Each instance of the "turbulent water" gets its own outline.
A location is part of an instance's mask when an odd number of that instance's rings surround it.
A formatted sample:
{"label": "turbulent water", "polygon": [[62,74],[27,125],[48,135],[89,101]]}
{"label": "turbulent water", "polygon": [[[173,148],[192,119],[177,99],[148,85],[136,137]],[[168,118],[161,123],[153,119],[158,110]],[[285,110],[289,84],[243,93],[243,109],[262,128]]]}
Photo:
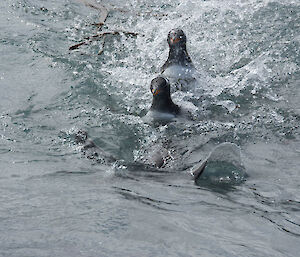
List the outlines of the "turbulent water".
{"label": "turbulent water", "polygon": [[[6,0],[0,2],[0,164],[0,256],[298,256],[300,233],[300,175],[299,171],[300,163],[300,2],[295,0],[163,1],[105,1],[99,2],[72,0]],[[150,82],[159,72],[168,55],[167,34],[169,30],[180,26],[186,33],[188,51],[203,80],[197,82],[198,94],[174,94],[174,102],[192,111],[193,120],[179,120],[161,125],[147,123],[143,118],[151,104]],[[188,172],[190,168],[208,155],[210,151],[223,142],[230,142],[239,145],[247,177],[243,183],[230,185],[202,183],[196,186]],[[91,160],[76,142],[75,135],[80,130],[87,131],[91,139],[107,153],[115,157],[118,161],[106,162],[99,158]],[[170,158],[165,168],[157,169],[143,164],[148,150],[158,145],[167,145]],[[110,11],[100,31],[95,24],[101,22],[102,4]],[[121,33],[102,37],[92,37],[108,31]],[[73,50],[68,49],[82,41],[86,43]]]}

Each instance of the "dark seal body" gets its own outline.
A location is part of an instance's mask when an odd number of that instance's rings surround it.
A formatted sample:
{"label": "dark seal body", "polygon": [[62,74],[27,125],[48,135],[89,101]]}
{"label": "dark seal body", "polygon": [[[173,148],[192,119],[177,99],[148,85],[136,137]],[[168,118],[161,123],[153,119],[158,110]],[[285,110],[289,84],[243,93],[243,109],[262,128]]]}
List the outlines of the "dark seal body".
{"label": "dark seal body", "polygon": [[162,74],[163,73],[170,67],[175,65],[180,66],[187,68],[194,68],[194,66],[186,48],[186,36],[184,32],[180,29],[172,29],[168,34],[167,43],[168,41],[169,49],[169,53],[167,61],[164,64],[161,69]]}
{"label": "dark seal body", "polygon": [[186,36],[184,32],[180,29],[172,29],[168,34],[167,40],[169,47],[169,53],[167,61],[164,64],[161,69],[162,75],[169,79],[172,84],[175,84],[175,86],[172,86],[172,92],[174,92],[174,87],[181,90],[186,91],[194,88],[191,82],[195,81],[197,77],[197,72],[187,51],[186,44]]}
{"label": "dark seal body", "polygon": [[170,85],[168,81],[162,77],[157,77],[151,81],[150,89],[153,95],[152,104],[150,108],[150,111],[152,111],[171,114],[175,116],[179,114],[180,112],[180,107],[173,102],[171,98],[170,91]]}

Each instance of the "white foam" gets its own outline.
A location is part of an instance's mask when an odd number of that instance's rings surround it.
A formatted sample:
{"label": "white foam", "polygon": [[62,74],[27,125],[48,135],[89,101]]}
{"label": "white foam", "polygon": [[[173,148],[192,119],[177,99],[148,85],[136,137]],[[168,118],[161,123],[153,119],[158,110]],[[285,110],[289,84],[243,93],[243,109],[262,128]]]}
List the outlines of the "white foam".
{"label": "white foam", "polygon": [[173,120],[176,116],[174,114],[162,112],[154,111],[149,111],[144,117],[145,122],[150,122],[154,120],[169,121]]}
{"label": "white foam", "polygon": [[193,67],[184,66],[178,65],[170,65],[163,73],[163,75],[167,77],[167,78],[179,80],[186,80],[188,81],[196,79],[197,75],[197,72],[195,68]]}

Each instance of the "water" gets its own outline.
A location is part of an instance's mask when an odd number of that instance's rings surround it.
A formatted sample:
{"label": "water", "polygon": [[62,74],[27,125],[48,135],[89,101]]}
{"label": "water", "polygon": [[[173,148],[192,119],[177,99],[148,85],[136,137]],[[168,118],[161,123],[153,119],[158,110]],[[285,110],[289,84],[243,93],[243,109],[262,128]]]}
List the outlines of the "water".
{"label": "water", "polygon": [[[0,3],[0,50],[1,54],[0,73],[0,196],[0,256],[298,256],[300,235],[299,192],[300,137],[299,132],[300,108],[299,101],[300,63],[299,43],[300,5],[298,1],[270,1],[266,0],[236,1],[151,1],[102,1],[112,9],[102,30],[133,32],[139,35],[107,35],[103,46],[103,39],[95,40],[72,51],[67,49],[98,32],[93,23],[99,22],[99,11],[75,0],[51,1],[23,0],[7,0]],[[159,126],[145,123],[143,118],[151,104],[150,81],[158,73],[168,54],[166,38],[168,31],[179,25],[187,34],[189,53],[197,69],[208,81],[199,85],[201,94],[174,96],[174,102],[191,108],[194,121],[182,120]],[[229,187],[214,185],[195,185],[188,172],[189,168],[208,155],[210,151],[223,142],[230,142],[238,145],[241,149],[243,163],[248,176],[243,183]],[[77,130],[86,130],[95,143],[119,161],[111,163],[87,159],[74,139]],[[158,169],[148,167],[143,164],[147,151],[158,145],[167,145],[170,157],[166,167]]]}

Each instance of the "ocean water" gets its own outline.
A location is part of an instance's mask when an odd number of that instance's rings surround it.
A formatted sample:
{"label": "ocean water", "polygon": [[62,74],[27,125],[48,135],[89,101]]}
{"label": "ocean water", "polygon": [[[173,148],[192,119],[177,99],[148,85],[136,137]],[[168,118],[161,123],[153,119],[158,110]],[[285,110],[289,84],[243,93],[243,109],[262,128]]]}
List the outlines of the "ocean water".
{"label": "ocean water", "polygon": [[[292,0],[254,0],[150,1],[34,0],[6,0],[0,2],[0,202],[0,256],[244,256],[298,256],[300,249],[300,134],[300,2]],[[156,76],[168,55],[167,32],[175,27],[180,27],[186,32],[188,51],[197,69],[204,79],[199,81],[196,92],[173,95],[176,103],[191,110],[193,120],[181,120],[159,125],[146,122],[143,118],[151,104],[150,81]],[[247,175],[242,183],[229,185],[204,183],[195,184],[188,170],[207,156],[216,147],[225,141],[235,144],[240,148],[242,161]],[[75,134],[80,130],[87,131],[91,140],[118,161],[106,161],[100,156],[94,160],[82,152],[82,145],[76,143]],[[149,149],[166,145],[170,158],[165,168],[158,169],[144,165]],[[96,24],[104,13],[102,4],[110,11],[100,31]],[[100,36],[101,32],[115,32],[119,34]],[[87,42],[72,50],[68,49],[81,42]]]}

